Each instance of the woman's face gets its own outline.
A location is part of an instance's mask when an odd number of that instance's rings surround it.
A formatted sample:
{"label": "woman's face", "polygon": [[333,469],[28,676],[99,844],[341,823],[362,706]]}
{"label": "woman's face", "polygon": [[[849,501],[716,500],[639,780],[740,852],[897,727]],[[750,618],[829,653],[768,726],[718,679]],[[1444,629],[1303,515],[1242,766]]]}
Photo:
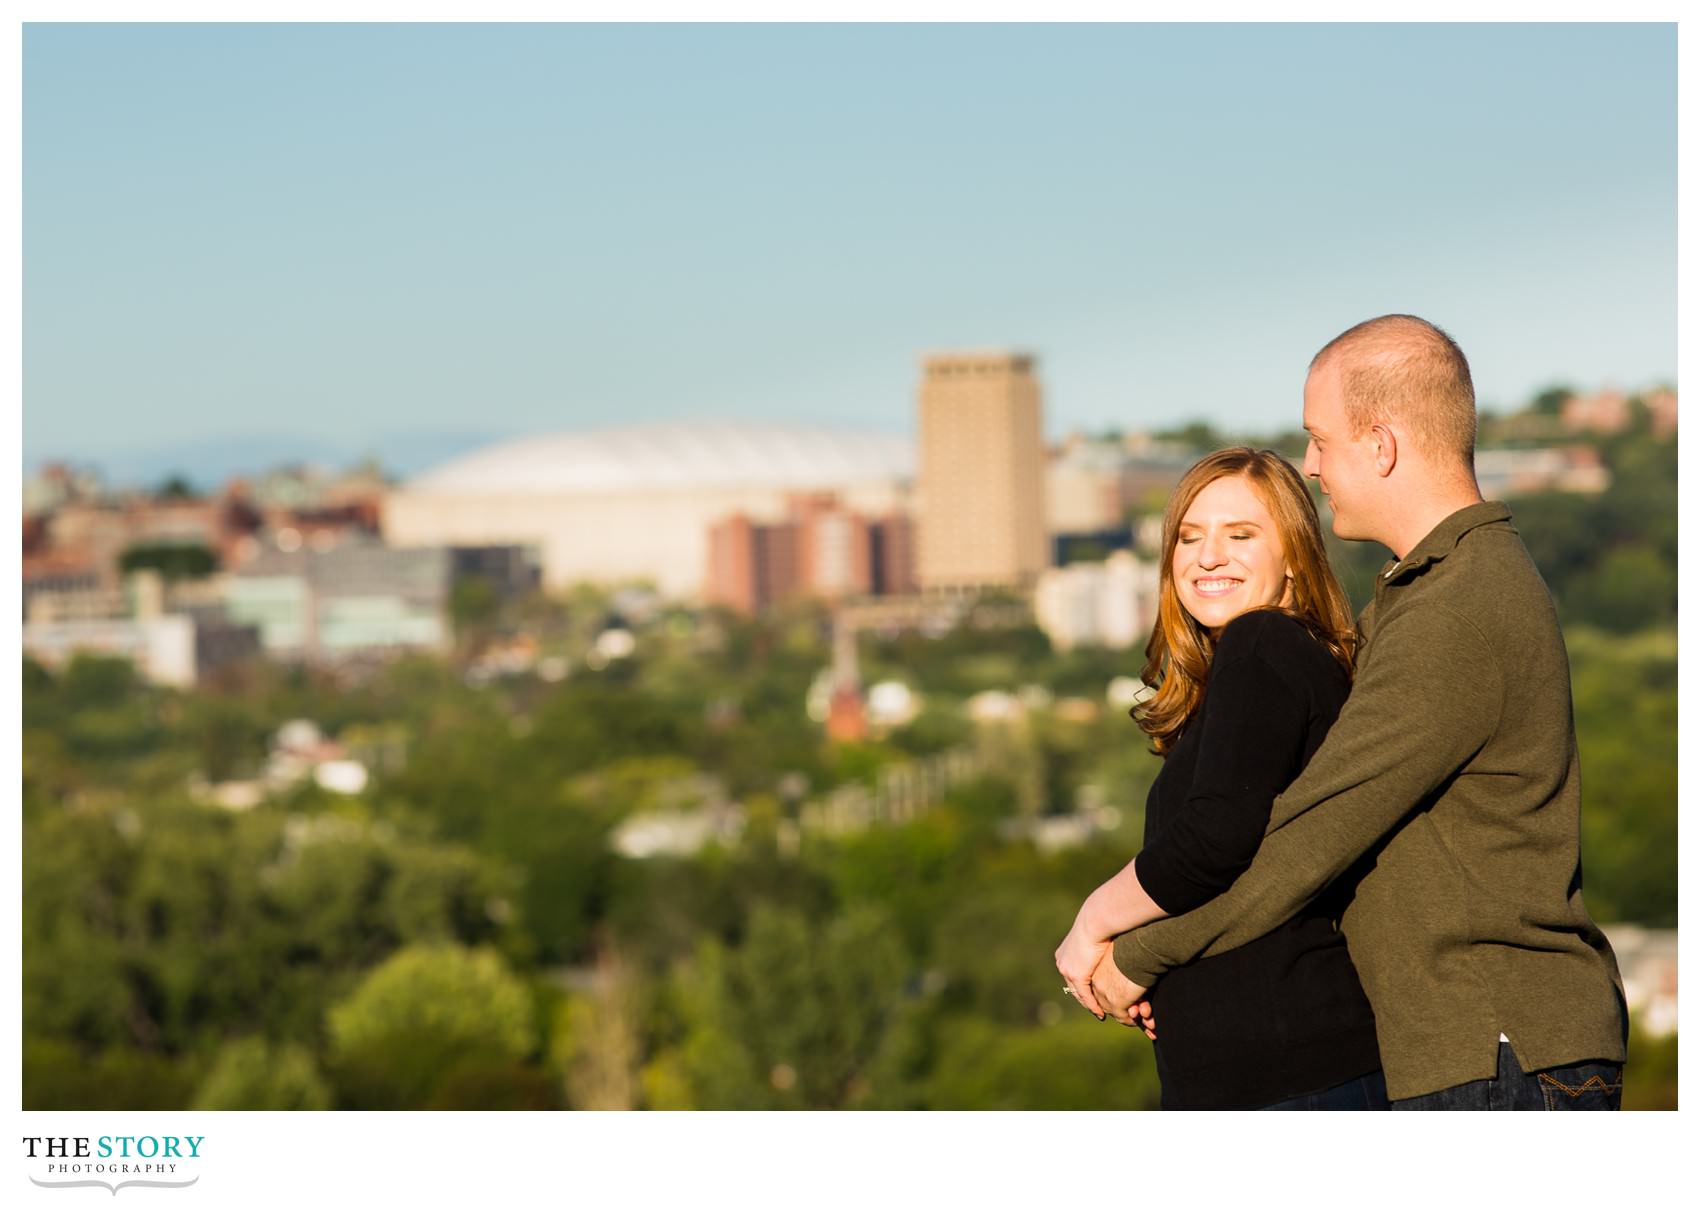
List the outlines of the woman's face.
{"label": "woman's face", "polygon": [[1276,524],[1258,493],[1244,476],[1220,477],[1200,491],[1180,521],[1171,570],[1179,602],[1192,617],[1213,634],[1237,616],[1254,607],[1285,603],[1290,594],[1289,574]]}

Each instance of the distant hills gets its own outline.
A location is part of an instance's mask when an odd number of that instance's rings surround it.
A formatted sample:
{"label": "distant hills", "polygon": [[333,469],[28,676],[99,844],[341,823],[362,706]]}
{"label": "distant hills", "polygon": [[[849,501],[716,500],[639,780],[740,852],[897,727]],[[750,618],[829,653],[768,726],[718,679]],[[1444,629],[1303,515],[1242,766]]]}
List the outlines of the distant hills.
{"label": "distant hills", "polygon": [[308,436],[283,434],[216,437],[158,447],[103,449],[94,443],[79,451],[33,449],[26,438],[23,466],[26,475],[44,463],[57,461],[96,468],[111,487],[154,487],[171,475],[184,475],[197,490],[214,490],[233,476],[253,477],[285,464],[311,464],[341,470],[373,458],[391,478],[406,479],[458,456],[513,435],[464,433],[460,434],[408,434],[377,437],[358,444],[344,444]]}

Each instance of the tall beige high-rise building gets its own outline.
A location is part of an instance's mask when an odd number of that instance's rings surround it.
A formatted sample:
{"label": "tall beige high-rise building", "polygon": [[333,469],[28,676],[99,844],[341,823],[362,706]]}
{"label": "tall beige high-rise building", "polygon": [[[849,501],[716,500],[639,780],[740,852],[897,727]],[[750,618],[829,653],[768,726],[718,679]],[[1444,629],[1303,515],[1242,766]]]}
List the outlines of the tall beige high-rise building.
{"label": "tall beige high-rise building", "polygon": [[917,574],[923,590],[1029,586],[1048,564],[1045,542],[1041,395],[1030,355],[998,352],[941,354],[925,357],[919,399]]}

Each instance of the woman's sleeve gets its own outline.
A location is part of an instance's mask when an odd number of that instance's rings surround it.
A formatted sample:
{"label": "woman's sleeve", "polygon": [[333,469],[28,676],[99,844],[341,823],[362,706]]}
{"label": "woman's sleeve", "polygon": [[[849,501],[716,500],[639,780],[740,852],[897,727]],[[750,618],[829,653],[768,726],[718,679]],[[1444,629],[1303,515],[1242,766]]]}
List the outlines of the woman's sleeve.
{"label": "woman's sleeve", "polygon": [[1146,893],[1171,916],[1188,912],[1225,891],[1250,864],[1267,829],[1273,800],[1293,780],[1302,763],[1308,724],[1305,703],[1289,682],[1254,653],[1214,667],[1198,727],[1202,729],[1194,775],[1183,809],[1136,858],[1135,872]]}

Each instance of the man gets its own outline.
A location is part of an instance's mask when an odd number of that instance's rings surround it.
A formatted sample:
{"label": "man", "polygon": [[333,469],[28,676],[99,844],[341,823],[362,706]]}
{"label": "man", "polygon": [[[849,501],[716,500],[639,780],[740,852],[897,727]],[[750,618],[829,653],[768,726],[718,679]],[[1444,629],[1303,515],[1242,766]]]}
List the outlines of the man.
{"label": "man", "polygon": [[1475,401],[1467,361],[1450,336],[1417,317],[1392,315],[1361,323],[1330,342],[1314,358],[1304,390],[1305,474],[1319,481],[1340,538],[1378,541],[1395,553],[1358,625],[1364,637],[1352,694],[1320,750],[1274,806],[1267,834],[1253,863],[1226,893],[1193,911],[1124,933],[1094,975],[1092,993],[1113,1018],[1132,1026],[1147,988],[1172,967],[1245,944],[1273,929],[1359,860],[1370,865],[1340,923],[1372,1007],[1389,1095],[1395,1109],[1615,1109],[1620,1103],[1627,1022],[1615,957],[1582,903],[1579,845],[1580,785],[1566,654],[1552,600],[1501,503],[1483,502],[1474,477]]}

